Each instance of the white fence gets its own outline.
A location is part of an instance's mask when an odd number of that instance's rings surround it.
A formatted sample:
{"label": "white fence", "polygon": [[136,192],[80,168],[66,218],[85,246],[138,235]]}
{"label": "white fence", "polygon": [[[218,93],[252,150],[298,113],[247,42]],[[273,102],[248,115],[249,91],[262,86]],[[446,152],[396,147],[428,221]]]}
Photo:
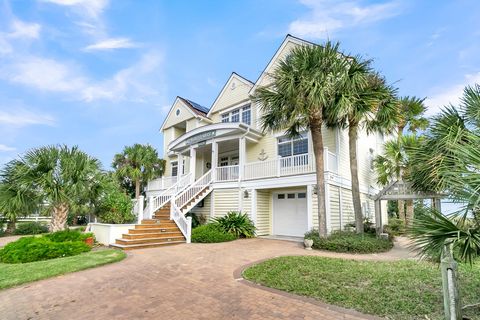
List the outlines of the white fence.
{"label": "white fence", "polygon": [[216,181],[237,181],[239,178],[239,166],[237,165],[230,165],[232,166],[227,166],[217,167],[216,170]]}

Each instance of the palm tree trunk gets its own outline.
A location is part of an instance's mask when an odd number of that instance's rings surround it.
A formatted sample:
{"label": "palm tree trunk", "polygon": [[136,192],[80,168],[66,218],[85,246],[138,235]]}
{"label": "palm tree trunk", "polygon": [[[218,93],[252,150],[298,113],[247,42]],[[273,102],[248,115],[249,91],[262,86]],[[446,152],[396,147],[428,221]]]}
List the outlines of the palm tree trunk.
{"label": "palm tree trunk", "polygon": [[321,121],[319,121],[310,125],[310,128],[312,136],[312,143],[315,157],[316,169],[317,191],[318,214],[319,232],[319,237],[326,237],[327,235],[326,217],[325,196],[325,188],[324,165],[324,152]]}
{"label": "palm tree trunk", "polygon": [[352,197],[355,219],[356,233],[363,233],[364,229],[363,222],[363,217],[361,205],[360,193],[359,186],[358,169],[357,152],[357,148],[358,128],[357,124],[350,123],[348,128],[349,142],[349,155],[352,186],[351,190],[352,192]]}
{"label": "palm tree trunk", "polygon": [[7,226],[5,232],[9,234],[13,234],[16,228],[16,219],[12,218],[9,218],[7,224]]}
{"label": "palm tree trunk", "polygon": [[412,224],[414,216],[414,207],[413,200],[407,200],[406,203],[406,214],[405,218],[406,226],[410,226]]}
{"label": "palm tree trunk", "polygon": [[135,198],[138,199],[140,195],[140,180],[138,179],[136,180],[135,181]]}
{"label": "palm tree trunk", "polygon": [[405,223],[406,218],[405,213],[405,201],[403,200],[398,200],[398,213],[399,219],[403,221]]}
{"label": "palm tree trunk", "polygon": [[66,229],[66,225],[69,208],[67,204],[63,203],[60,203],[53,207],[53,210],[50,224],[49,228],[51,232],[61,231]]}

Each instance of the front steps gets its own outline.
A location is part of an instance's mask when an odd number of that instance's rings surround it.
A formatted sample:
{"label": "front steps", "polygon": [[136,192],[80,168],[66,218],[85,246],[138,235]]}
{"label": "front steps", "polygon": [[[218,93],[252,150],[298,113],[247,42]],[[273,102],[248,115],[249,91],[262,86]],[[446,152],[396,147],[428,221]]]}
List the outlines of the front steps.
{"label": "front steps", "polygon": [[145,248],[160,247],[170,245],[185,243],[186,240],[182,233],[173,220],[170,220],[170,204],[167,204],[156,212],[153,219],[142,220],[140,224],[135,225],[134,229],[129,229],[127,234],[123,234],[121,239],[116,239],[116,243],[111,245],[113,247],[120,248],[126,250]]}
{"label": "front steps", "polygon": [[182,213],[186,214],[187,213],[194,207],[209,194],[210,194],[212,190],[211,188],[207,186],[193,198],[188,202],[184,205],[183,205],[181,209]]}

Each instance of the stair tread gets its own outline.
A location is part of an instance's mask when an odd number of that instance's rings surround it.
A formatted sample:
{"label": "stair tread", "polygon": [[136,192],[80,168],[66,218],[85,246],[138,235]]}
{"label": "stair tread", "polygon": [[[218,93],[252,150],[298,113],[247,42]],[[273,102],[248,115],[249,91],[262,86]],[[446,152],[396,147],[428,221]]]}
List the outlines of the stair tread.
{"label": "stair tread", "polygon": [[125,245],[121,244],[110,244],[111,247],[126,248],[145,247],[151,246],[151,247],[168,245],[186,243],[186,241],[184,240],[182,241],[177,241],[157,242],[150,243],[134,244],[129,244]]}
{"label": "stair tread", "polygon": [[159,242],[171,242],[169,241],[165,241],[165,239],[174,238],[184,238],[183,233],[182,235],[178,235],[169,237],[153,237],[149,238],[133,239],[115,239],[118,240],[128,242],[139,241],[158,240],[162,240]]}

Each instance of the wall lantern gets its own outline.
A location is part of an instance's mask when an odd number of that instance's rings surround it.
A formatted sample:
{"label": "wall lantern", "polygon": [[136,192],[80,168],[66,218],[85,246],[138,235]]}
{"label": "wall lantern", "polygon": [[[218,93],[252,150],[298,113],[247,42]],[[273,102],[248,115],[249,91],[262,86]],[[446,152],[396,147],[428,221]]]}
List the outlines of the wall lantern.
{"label": "wall lantern", "polygon": [[244,190],[243,195],[244,198],[248,198],[249,197],[249,193],[248,190]]}
{"label": "wall lantern", "polygon": [[206,168],[209,169],[211,168],[211,163],[209,162],[206,163]]}

